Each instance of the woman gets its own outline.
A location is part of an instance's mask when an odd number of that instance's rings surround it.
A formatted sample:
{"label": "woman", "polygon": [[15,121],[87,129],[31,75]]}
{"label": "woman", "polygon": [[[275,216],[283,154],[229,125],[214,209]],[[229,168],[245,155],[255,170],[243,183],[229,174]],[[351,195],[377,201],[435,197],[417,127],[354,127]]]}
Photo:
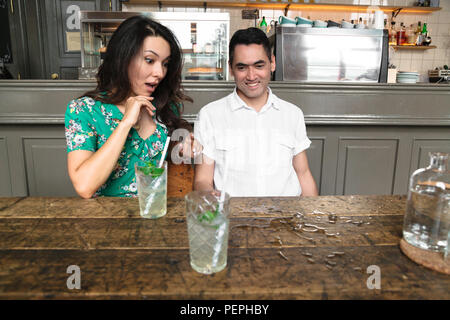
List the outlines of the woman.
{"label": "woman", "polygon": [[181,87],[182,56],[178,42],[172,32],[162,25],[144,16],[135,16],[124,21],[114,33],[108,45],[105,59],[98,71],[96,89],[86,93],[81,97],[69,102],[65,116],[65,125],[68,154],[68,172],[77,193],[84,198],[101,195],[131,197],[137,195],[134,165],[137,161],[159,160],[167,138],[175,128],[190,128],[189,124],[180,118],[183,100],[193,101],[183,93]]}

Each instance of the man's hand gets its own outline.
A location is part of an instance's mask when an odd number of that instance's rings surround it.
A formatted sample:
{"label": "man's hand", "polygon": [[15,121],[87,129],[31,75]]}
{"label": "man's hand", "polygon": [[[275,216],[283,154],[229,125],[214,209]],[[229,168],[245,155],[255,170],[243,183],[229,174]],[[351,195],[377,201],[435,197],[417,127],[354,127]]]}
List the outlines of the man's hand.
{"label": "man's hand", "polygon": [[177,154],[184,158],[185,157],[192,158],[190,159],[196,158],[201,155],[202,151],[202,147],[200,143],[196,140],[194,138],[193,132],[188,135],[186,136],[185,137],[182,142],[178,143],[174,148],[176,148],[175,150],[176,154]]}

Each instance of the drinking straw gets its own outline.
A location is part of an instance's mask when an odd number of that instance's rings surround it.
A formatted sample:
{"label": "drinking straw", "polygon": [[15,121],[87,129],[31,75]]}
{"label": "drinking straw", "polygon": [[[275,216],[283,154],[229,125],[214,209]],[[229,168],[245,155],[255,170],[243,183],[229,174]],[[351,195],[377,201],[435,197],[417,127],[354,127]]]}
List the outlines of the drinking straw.
{"label": "drinking straw", "polygon": [[222,222],[219,227],[216,233],[215,237],[219,240],[214,244],[213,248],[214,252],[211,263],[211,267],[214,268],[216,267],[219,260],[219,255],[223,244],[225,233],[227,232],[228,224]]}
{"label": "drinking straw", "polygon": [[224,167],[223,184],[219,201],[219,210],[220,212],[224,209],[223,208],[225,197],[225,186],[227,181],[228,169],[228,163],[225,159]]}
{"label": "drinking straw", "polygon": [[168,148],[170,140],[170,136],[168,136],[164,147],[160,161],[158,167],[161,168],[163,164]]}
{"label": "drinking straw", "polygon": [[[217,265],[219,257],[219,255],[223,242],[224,238],[224,234],[225,234],[228,227],[226,223],[221,223],[220,227],[219,228],[216,233],[216,237],[219,239],[215,244],[213,248],[214,252],[212,259],[212,266],[213,268]],[[228,166],[229,162],[225,160],[224,167],[223,184],[219,201],[219,212],[223,213],[223,209],[225,197],[225,185],[227,180],[228,172]]]}

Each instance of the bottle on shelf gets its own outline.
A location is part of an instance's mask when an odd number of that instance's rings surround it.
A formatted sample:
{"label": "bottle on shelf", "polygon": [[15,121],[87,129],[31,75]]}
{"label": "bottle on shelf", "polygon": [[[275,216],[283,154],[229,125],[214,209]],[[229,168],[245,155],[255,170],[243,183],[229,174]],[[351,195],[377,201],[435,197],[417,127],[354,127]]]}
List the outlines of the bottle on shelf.
{"label": "bottle on shelf", "polygon": [[427,23],[424,23],[422,30],[422,45],[429,46],[432,40],[429,34],[429,32],[427,28]]}
{"label": "bottle on shelf", "polygon": [[416,30],[416,34],[421,33],[422,30],[422,26],[421,21],[418,21]]}
{"label": "bottle on shelf", "polygon": [[396,36],[397,30],[396,32],[395,26],[396,22],[395,21],[391,21],[391,25],[389,31],[389,45],[396,45],[397,43],[397,39],[396,41],[397,34]]}
{"label": "bottle on shelf", "polygon": [[422,35],[426,37],[428,33],[427,27],[427,23],[425,23],[423,24],[422,33],[421,31]]}
{"label": "bottle on shelf", "polygon": [[403,22],[401,22],[399,30],[397,32],[397,45],[404,45],[406,42],[406,30],[404,26]]}
{"label": "bottle on shelf", "polygon": [[261,22],[260,22],[258,27],[265,32],[267,32],[267,23],[265,19],[265,16],[263,16]]}
{"label": "bottle on shelf", "polygon": [[415,41],[415,45],[420,46],[421,46],[423,42],[422,31],[422,26],[421,21],[419,21],[415,32],[416,39]]}
{"label": "bottle on shelf", "polygon": [[409,28],[408,28],[406,33],[407,37],[407,44],[410,45],[415,45],[415,41],[416,39],[414,26],[412,23]]}

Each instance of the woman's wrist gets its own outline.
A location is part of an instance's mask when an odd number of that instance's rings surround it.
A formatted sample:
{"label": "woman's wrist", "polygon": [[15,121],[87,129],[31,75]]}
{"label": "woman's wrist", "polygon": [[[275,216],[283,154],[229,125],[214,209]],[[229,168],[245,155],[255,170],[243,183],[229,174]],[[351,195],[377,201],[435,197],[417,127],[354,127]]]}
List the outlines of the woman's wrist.
{"label": "woman's wrist", "polygon": [[134,125],[126,121],[122,120],[121,122],[120,120],[118,127],[119,127],[125,130],[129,131],[133,126]]}

